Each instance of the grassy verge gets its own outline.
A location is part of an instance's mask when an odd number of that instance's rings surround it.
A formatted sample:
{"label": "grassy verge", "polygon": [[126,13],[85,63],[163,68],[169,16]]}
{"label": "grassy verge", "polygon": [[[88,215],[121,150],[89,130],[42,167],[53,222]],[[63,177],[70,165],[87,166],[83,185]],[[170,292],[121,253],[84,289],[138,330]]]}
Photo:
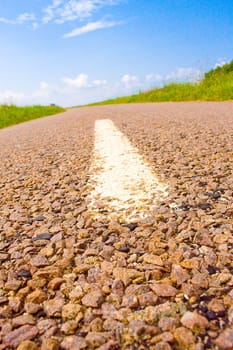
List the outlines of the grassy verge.
{"label": "grassy verge", "polygon": [[3,128],[12,125],[38,118],[55,114],[60,113],[65,111],[66,110],[60,107],[51,105],[52,106],[41,106],[39,105],[22,107],[18,107],[14,105],[0,105],[0,128]]}
{"label": "grassy verge", "polygon": [[90,105],[97,105],[142,102],[154,102],[177,101],[216,101],[233,100],[233,60],[231,62],[206,73],[201,81],[194,83],[172,83],[160,88],[154,88],[154,89],[129,96],[125,96],[107,100]]}

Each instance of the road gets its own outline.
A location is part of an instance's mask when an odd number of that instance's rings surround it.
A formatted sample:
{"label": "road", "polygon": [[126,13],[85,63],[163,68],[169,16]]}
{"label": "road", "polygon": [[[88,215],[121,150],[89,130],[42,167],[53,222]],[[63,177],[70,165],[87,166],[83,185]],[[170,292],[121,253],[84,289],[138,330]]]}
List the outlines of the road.
{"label": "road", "polygon": [[[233,178],[232,174],[233,154],[233,103],[197,102],[123,105],[75,108],[56,116],[48,117],[0,130],[0,337],[0,349],[40,349],[44,350],[67,349],[97,349],[101,350],[132,349],[178,350],[233,349],[233,230]],[[145,214],[131,220],[130,216],[135,208]],[[135,188],[136,198],[130,186],[131,182]],[[124,210],[128,215],[121,215]]]}

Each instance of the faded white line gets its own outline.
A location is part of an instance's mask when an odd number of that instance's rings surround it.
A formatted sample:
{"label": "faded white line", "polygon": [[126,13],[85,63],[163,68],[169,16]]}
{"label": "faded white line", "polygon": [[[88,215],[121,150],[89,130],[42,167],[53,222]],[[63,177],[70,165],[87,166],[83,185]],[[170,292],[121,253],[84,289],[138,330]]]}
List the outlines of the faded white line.
{"label": "faded white line", "polygon": [[168,186],[160,181],[149,166],[143,159],[136,148],[132,146],[127,137],[121,132],[117,128],[111,120],[105,119],[96,121],[95,126],[95,146],[93,160],[90,171],[89,184],[88,208],[94,217],[107,216],[112,219],[124,221],[136,221],[150,216],[158,203],[166,197]]}

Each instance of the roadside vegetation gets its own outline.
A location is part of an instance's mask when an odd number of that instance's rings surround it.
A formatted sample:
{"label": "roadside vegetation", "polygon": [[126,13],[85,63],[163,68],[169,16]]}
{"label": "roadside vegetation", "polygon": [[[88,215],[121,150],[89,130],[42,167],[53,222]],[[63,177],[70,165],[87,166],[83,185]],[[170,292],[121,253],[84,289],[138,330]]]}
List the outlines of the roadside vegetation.
{"label": "roadside vegetation", "polygon": [[91,105],[117,104],[120,103],[147,102],[183,101],[216,101],[233,100],[233,61],[222,66],[211,70],[205,74],[202,80],[194,83],[171,83],[161,88],[155,88],[151,90],[142,92],[129,96],[120,97],[93,104]]}
{"label": "roadside vegetation", "polygon": [[32,106],[19,107],[14,105],[10,105],[4,104],[0,106],[0,128],[3,128],[12,125],[38,118],[55,114],[60,113],[65,111],[65,109],[55,105],[46,106],[42,106],[38,105]]}

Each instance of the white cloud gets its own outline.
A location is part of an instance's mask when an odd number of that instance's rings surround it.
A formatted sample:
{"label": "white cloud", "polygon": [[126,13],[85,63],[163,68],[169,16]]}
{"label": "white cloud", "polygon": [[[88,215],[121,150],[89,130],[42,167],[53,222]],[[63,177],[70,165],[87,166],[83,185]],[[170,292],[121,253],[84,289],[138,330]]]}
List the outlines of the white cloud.
{"label": "white cloud", "polygon": [[121,82],[126,84],[133,83],[137,82],[138,80],[139,79],[135,76],[128,74],[126,74],[122,76],[121,81]]}
{"label": "white cloud", "polygon": [[37,22],[33,22],[32,25],[32,29],[36,30],[37,28],[38,30],[39,24]]}
{"label": "white cloud", "polygon": [[[77,28],[66,34],[62,37],[67,38],[83,34],[94,31],[98,29],[108,28],[116,26],[124,23],[125,22],[104,20],[94,21],[92,19],[93,16],[100,8],[116,5],[125,0],[50,0],[50,4],[46,7],[41,9],[41,15],[37,17],[34,13],[26,12],[20,14],[15,18],[11,19],[4,17],[0,17],[0,23],[15,25],[18,24],[26,24],[30,23],[30,26],[26,27],[36,30],[41,24],[45,25],[50,23],[55,24],[62,24],[73,21],[78,21],[80,22],[89,20],[89,22],[82,26]],[[106,18],[110,17],[107,14]]]}
{"label": "white cloud", "polygon": [[52,4],[47,7],[44,10],[43,8],[44,15],[42,19],[43,24],[44,23],[47,23],[51,21],[55,18],[57,9],[62,3],[62,1],[60,0],[53,0]]}
{"label": "white cloud", "polygon": [[42,21],[46,23],[53,21],[56,23],[64,23],[69,21],[80,20],[86,19],[91,17],[99,8],[113,5],[118,3],[123,0],[69,0],[67,1],[53,0],[52,4],[47,7],[43,10],[44,14]]}
{"label": "white cloud", "polygon": [[8,19],[4,17],[0,17],[0,23],[9,24],[15,24],[15,21],[11,20]]}
{"label": "white cloud", "polygon": [[25,100],[26,96],[24,93],[17,92],[10,90],[6,90],[4,91],[0,91],[0,103],[3,104],[20,104]]}
{"label": "white cloud", "polygon": [[8,19],[4,17],[0,17],[0,21],[1,23],[10,24],[23,24],[27,22],[31,22],[36,20],[36,17],[34,13],[30,13],[24,12],[26,13],[19,14],[16,18],[15,20]]}
{"label": "white cloud", "polygon": [[96,22],[92,22],[85,25],[81,27],[77,28],[70,32],[64,35],[63,38],[69,38],[85,34],[89,32],[95,31],[101,29],[113,27],[121,24],[123,22],[105,21],[98,21]]}
{"label": "white cloud", "polygon": [[94,80],[93,83],[94,86],[102,86],[107,85],[107,80]]}
{"label": "white cloud", "polygon": [[88,82],[88,75],[81,73],[83,74],[80,74],[75,78],[74,79],[70,78],[64,78],[63,80],[66,84],[74,87],[79,89],[81,88],[85,88],[90,86]]}
{"label": "white cloud", "polygon": [[49,97],[49,92],[50,94],[49,87],[48,83],[47,83],[43,81],[41,83],[40,81],[39,88],[32,94],[34,98],[35,97],[41,97],[41,98],[45,97]]}
{"label": "white cloud", "polygon": [[87,74],[82,73],[77,76],[77,77],[73,79],[71,78],[64,78],[62,79],[65,84],[78,89],[95,87],[99,87],[102,86],[107,85],[107,81],[105,80],[94,80],[90,82]]}
{"label": "white cloud", "polygon": [[26,22],[35,21],[36,19],[36,17],[34,13],[30,13],[24,12],[26,13],[23,13],[17,16],[16,21],[17,23],[22,24]]}
{"label": "white cloud", "polygon": [[225,59],[219,59],[214,66],[214,69],[220,67],[221,67],[228,63]]}
{"label": "white cloud", "polygon": [[43,104],[49,104],[51,100],[50,97],[52,92],[51,91],[49,85],[45,82],[41,81],[38,88],[30,93],[27,93],[10,90],[0,91],[0,103],[23,105],[26,104],[32,104],[36,103]]}
{"label": "white cloud", "polygon": [[187,68],[181,67],[179,68],[178,68],[173,72],[165,76],[165,80],[170,81],[195,81],[201,78],[202,76],[202,74],[200,70],[195,68]]}
{"label": "white cloud", "polygon": [[145,80],[149,82],[158,82],[163,80],[163,76],[160,74],[148,74],[145,76]]}

